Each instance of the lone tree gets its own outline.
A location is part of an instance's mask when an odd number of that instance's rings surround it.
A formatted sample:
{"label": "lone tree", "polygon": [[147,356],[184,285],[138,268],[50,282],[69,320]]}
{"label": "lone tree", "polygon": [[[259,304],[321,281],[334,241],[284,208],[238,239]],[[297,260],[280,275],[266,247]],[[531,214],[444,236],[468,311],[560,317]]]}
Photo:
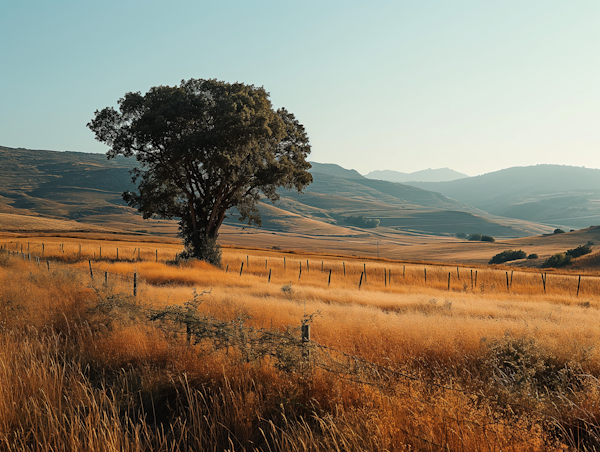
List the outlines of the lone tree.
{"label": "lone tree", "polygon": [[137,184],[137,191],[122,193],[129,206],[136,207],[145,219],[154,216],[179,220],[180,233],[184,240],[185,249],[181,256],[199,258],[220,265],[220,249],[217,243],[218,232],[230,209],[236,208],[242,221],[261,226],[257,204],[263,195],[274,203],[279,198],[278,187],[300,191],[313,180],[308,170],[311,166],[306,159],[310,151],[309,141],[303,126],[285,109],[274,110],[264,88],[240,83],[231,84],[215,80],[192,79],[182,81],[180,86],[160,86],[151,88],[146,94],[128,93],[118,101],[119,111],[109,107],[95,113],[95,117],[87,125],[95,134],[96,139],[110,146],[107,157],[114,158],[119,155],[136,158],[138,165],[132,172],[132,181]]}

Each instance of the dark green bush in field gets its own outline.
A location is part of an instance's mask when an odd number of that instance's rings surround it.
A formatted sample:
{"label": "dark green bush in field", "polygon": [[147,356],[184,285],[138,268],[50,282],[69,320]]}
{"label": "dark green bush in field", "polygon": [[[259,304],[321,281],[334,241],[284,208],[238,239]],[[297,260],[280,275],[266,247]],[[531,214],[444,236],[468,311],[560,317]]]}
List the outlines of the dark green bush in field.
{"label": "dark green bush in field", "polygon": [[458,232],[457,234],[456,232],[456,237],[462,239],[466,239],[468,238],[466,233],[462,232]]}
{"label": "dark green bush in field", "polygon": [[565,231],[561,229],[558,228],[554,230],[554,234],[565,233]]}
{"label": "dark green bush in field", "polygon": [[524,259],[526,257],[526,253],[521,250],[506,250],[494,256],[489,262],[491,264],[498,264],[506,262],[520,259]]}
{"label": "dark green bush in field", "polygon": [[346,217],[343,221],[348,224],[359,227],[364,228],[374,228],[378,227],[380,223],[380,219],[373,219],[367,218],[363,215],[352,216]]}
{"label": "dark green bush in field", "polygon": [[571,262],[572,258],[571,256],[567,255],[567,253],[557,253],[550,257],[542,264],[542,268],[546,268],[550,267],[554,268],[566,266]]}
{"label": "dark green bush in field", "polygon": [[568,250],[566,253],[567,255],[573,257],[571,258],[575,258],[591,253],[592,251],[591,247],[588,245],[581,245],[576,248]]}
{"label": "dark green bush in field", "polygon": [[538,259],[539,257],[537,253],[533,253],[528,256],[527,255],[527,259]]}
{"label": "dark green bush in field", "polygon": [[470,235],[468,239],[470,241],[481,241],[482,237],[482,235],[478,233],[474,233]]}
{"label": "dark green bush in field", "polygon": [[495,241],[494,237],[486,235],[482,235],[481,237],[481,241],[490,242],[495,242]]}

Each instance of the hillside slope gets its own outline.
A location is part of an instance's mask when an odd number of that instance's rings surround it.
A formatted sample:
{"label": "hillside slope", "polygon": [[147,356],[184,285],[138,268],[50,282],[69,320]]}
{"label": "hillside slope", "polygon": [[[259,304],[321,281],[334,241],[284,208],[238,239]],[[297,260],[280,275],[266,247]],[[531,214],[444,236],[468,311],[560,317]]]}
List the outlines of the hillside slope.
{"label": "hillside slope", "polygon": [[553,165],[539,165],[527,167],[514,167],[474,177],[447,182],[410,182],[411,185],[428,190],[434,190],[456,200],[481,209],[491,214],[543,223],[570,228],[581,228],[600,223],[600,170],[580,167]]}

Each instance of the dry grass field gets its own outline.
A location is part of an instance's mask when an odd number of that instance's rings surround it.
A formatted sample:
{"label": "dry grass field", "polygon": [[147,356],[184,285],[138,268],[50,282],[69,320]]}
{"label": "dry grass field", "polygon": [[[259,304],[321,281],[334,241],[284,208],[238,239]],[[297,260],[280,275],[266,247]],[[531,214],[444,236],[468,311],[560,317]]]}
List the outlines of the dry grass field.
{"label": "dry grass field", "polygon": [[[0,236],[0,448],[4,450],[259,450],[263,451],[386,450],[518,451],[598,450],[600,443],[600,328],[596,319],[600,305],[600,276],[593,267],[546,272],[545,289],[539,269],[404,262],[274,250],[224,248],[222,269],[199,262],[171,263],[181,245],[148,237],[30,237]],[[310,325],[310,341],[302,338],[302,325]]]}

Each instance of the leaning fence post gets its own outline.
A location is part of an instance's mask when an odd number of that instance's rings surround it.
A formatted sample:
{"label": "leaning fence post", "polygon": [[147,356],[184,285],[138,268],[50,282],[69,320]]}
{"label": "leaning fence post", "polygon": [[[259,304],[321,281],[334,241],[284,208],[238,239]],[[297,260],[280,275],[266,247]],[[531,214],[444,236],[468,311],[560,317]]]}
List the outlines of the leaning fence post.
{"label": "leaning fence post", "polygon": [[272,269],[269,269],[268,281],[269,283],[271,279],[271,275]]}
{"label": "leaning fence post", "polygon": [[93,280],[94,275],[93,277],[93,271],[92,267],[91,260],[87,261],[89,262],[90,275]]}
{"label": "leaning fence post", "polygon": [[543,285],[544,293],[546,293],[546,281],[545,276],[542,272],[541,274],[542,280]]}
{"label": "leaning fence post", "polygon": [[226,273],[228,273],[229,264],[227,264],[226,269]]}
{"label": "leaning fence post", "polygon": [[106,270],[104,273],[104,284],[107,285],[108,281],[108,273]]}
{"label": "leaning fence post", "polygon": [[366,267],[366,263],[363,263],[363,268],[364,278],[365,284],[367,281],[367,276]]}
{"label": "leaning fence post", "polygon": [[300,260],[299,265],[299,274],[298,278],[300,281],[302,270],[302,266],[301,266],[302,264]]}
{"label": "leaning fence post", "polygon": [[330,268],[329,272],[328,285],[329,287],[331,280],[331,275],[332,271]]}
{"label": "leaning fence post", "polygon": [[579,295],[580,287],[581,279],[581,275],[579,275],[579,277],[577,289],[577,296]]}
{"label": "leaning fence post", "polygon": [[239,276],[243,275],[242,274],[244,263],[242,260],[241,264]]}
{"label": "leaning fence post", "polygon": [[364,272],[365,271],[361,272],[361,274],[359,282],[359,289],[360,289],[362,284]]}

